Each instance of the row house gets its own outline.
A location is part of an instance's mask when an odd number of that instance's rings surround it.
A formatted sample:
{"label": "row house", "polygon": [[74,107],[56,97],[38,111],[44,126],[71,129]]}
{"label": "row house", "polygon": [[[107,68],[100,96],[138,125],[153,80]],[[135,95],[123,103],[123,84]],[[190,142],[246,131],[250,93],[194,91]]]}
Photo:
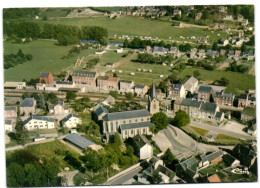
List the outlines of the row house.
{"label": "row house", "polygon": [[100,76],[98,77],[97,78],[97,87],[107,90],[118,90],[118,86],[119,78],[115,77],[107,76]]}
{"label": "row house", "polygon": [[234,98],[235,100],[235,95],[231,94],[224,94],[222,90],[221,92],[216,92],[214,95],[214,102],[219,105],[229,106],[233,106]]}
{"label": "row house", "polygon": [[222,111],[221,113],[219,107],[217,104],[208,102],[199,101],[188,99],[183,99],[179,98],[181,99],[176,100],[174,104],[174,110],[175,114],[178,110],[182,110],[184,111],[192,118],[196,118],[208,120],[213,120],[222,121],[224,118],[224,114]]}
{"label": "row house", "polygon": [[168,51],[168,49],[160,46],[154,46],[153,50],[153,54],[156,55],[166,55]]}
{"label": "row house", "polygon": [[53,82],[53,77],[52,73],[48,72],[41,72],[39,77],[39,81],[40,83],[44,83],[49,84]]}
{"label": "row house", "polygon": [[180,98],[185,98],[186,95],[184,86],[181,84],[170,84],[168,81],[167,88],[167,98],[175,99]]}
{"label": "row house", "polygon": [[150,121],[151,115],[149,111],[145,109],[120,112],[107,113],[106,114],[107,110],[104,110],[104,106],[103,109],[99,109],[101,112],[98,117],[102,114],[103,133],[107,135],[108,136],[112,134],[114,134],[118,132],[121,136],[122,140],[123,139],[136,136],[138,134],[146,134],[151,135],[150,127],[154,125]]}
{"label": "row house", "polygon": [[209,102],[210,100],[210,98],[212,94],[212,88],[208,86],[200,86],[198,90],[197,100],[200,101]]}
{"label": "row house", "polygon": [[49,118],[41,116],[30,116],[28,119],[23,122],[24,126],[28,131],[38,129],[54,129],[55,127],[54,123],[54,119],[53,118]]}
{"label": "row house", "polygon": [[210,56],[210,57],[214,58],[219,56],[219,52],[218,51],[208,50],[206,54],[206,56]]}
{"label": "row house", "polygon": [[176,57],[179,58],[181,54],[178,47],[172,46],[171,45],[169,52],[168,50],[168,54],[174,55],[173,56],[175,59]]}
{"label": "row house", "polygon": [[5,106],[5,112],[4,117],[7,118],[16,118],[17,116],[17,107],[15,106]]}
{"label": "row house", "polygon": [[138,95],[136,96],[141,96],[142,97],[147,93],[149,88],[148,87],[147,85],[136,84],[134,90],[134,92]]}
{"label": "row house", "polygon": [[134,82],[132,81],[124,80],[120,80],[119,83],[119,87],[121,92],[133,92]]}
{"label": "row house", "polygon": [[26,88],[26,82],[5,82],[4,85],[4,89],[22,89]]}
{"label": "row house", "polygon": [[96,85],[96,80],[97,74],[98,73],[94,72],[79,70],[75,70],[72,75],[72,81],[76,84],[87,86],[90,86],[95,87]]}
{"label": "row house", "polygon": [[256,98],[254,93],[249,93],[251,94],[240,94],[238,101],[238,107],[248,107],[246,106],[255,107],[256,105]]}
{"label": "row house", "polygon": [[190,77],[183,82],[183,84],[186,94],[189,92],[192,94],[194,94],[196,91],[198,87],[198,79],[196,79],[196,78],[192,76]]}

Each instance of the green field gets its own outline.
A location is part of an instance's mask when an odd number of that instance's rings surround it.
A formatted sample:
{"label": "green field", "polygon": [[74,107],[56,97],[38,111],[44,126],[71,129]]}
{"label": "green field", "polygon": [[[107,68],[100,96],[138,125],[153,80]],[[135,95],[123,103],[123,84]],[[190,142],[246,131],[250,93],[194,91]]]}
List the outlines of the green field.
{"label": "green field", "polygon": [[[166,66],[155,64],[148,64],[132,62],[127,62],[122,66],[118,68],[115,69],[117,74],[120,79],[131,80],[132,80],[137,83],[149,85],[151,85],[153,81],[153,79],[157,85],[161,80],[162,80],[167,77],[167,75],[171,74],[170,69],[171,71],[171,67],[170,66]],[[146,69],[146,71],[145,72],[139,71],[136,70],[139,68],[142,70],[142,69]],[[130,72],[134,72],[135,74],[133,77],[132,75],[131,77]],[[107,74],[112,75],[112,73],[110,70]],[[160,78],[161,73],[162,74],[165,76],[162,78]],[[153,71],[151,73],[147,70],[150,69]],[[122,70],[122,73],[119,73],[118,70]]]}
{"label": "green field", "polygon": [[188,126],[191,128],[196,131],[196,132],[202,136],[203,136],[209,131],[207,130],[196,127],[192,126]]}
{"label": "green field", "polygon": [[[227,33],[220,31],[216,31],[213,33],[210,31],[200,28],[190,27],[184,28],[180,28],[171,26],[172,22],[159,20],[150,20],[138,17],[128,16],[123,16],[116,19],[111,19],[107,17],[95,17],[73,18],[56,18],[50,19],[46,21],[42,20],[32,20],[37,23],[41,26],[46,23],[61,24],[78,26],[78,27],[90,25],[88,26],[101,26],[108,29],[109,36],[119,35],[120,36],[124,35],[133,36],[149,36],[153,38],[166,39],[170,38],[181,41],[180,36],[188,37],[195,36],[195,37],[200,36],[209,36],[209,41],[216,40],[220,38],[227,38]],[[218,33],[221,36],[217,36]],[[187,39],[191,41],[193,40]]]}
{"label": "green field", "polygon": [[4,81],[21,81],[24,79],[28,80],[32,78],[37,78],[41,72],[45,72],[44,71],[48,72],[57,73],[71,65],[75,63],[77,58],[83,56],[87,56],[94,53],[95,49],[90,49],[81,51],[81,53],[69,58],[61,59],[62,55],[67,55],[72,46],[56,46],[57,41],[43,40],[38,40],[25,44],[14,44],[9,41],[4,42],[4,54],[8,54],[12,53],[16,54],[20,48],[24,53],[32,54],[33,58],[32,60],[19,65],[10,69],[4,70]]}
{"label": "green field", "polygon": [[199,70],[201,77],[200,75],[201,80],[212,81],[218,80],[223,77],[227,78],[230,82],[226,89],[225,93],[230,93],[230,92],[236,95],[244,91],[246,91],[249,89],[255,89],[255,77],[251,75],[234,72],[219,71],[215,70],[216,71],[210,71],[202,69],[192,68],[188,67],[178,75],[179,78],[183,78],[187,75],[192,75],[194,70]]}

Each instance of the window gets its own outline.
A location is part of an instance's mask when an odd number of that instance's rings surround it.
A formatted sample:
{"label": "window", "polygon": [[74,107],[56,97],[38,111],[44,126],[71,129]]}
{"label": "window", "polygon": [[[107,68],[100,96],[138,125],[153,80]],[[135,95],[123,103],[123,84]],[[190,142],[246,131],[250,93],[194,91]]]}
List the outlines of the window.
{"label": "window", "polygon": [[127,131],[125,131],[125,135],[127,135]]}
{"label": "window", "polygon": [[143,132],[144,134],[146,132],[144,127]]}
{"label": "window", "polygon": [[149,117],[148,116],[147,121],[149,121]]}
{"label": "window", "polygon": [[131,130],[131,134],[134,134],[134,130]]}
{"label": "window", "polygon": [[126,122],[127,121],[123,121],[124,125]]}
{"label": "window", "polygon": [[130,123],[133,121],[129,120],[129,124]]}
{"label": "window", "polygon": [[138,122],[137,118],[136,120],[135,118],[135,122]]}
{"label": "window", "polygon": [[113,124],[111,122],[111,131],[113,132],[114,131],[113,128]]}
{"label": "window", "polygon": [[143,123],[143,118],[141,120]]}

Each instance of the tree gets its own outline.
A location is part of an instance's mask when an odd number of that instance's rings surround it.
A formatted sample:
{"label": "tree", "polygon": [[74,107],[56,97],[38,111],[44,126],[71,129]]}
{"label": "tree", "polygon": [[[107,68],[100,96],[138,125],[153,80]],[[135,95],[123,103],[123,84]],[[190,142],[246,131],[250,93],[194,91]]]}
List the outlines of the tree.
{"label": "tree", "polygon": [[25,182],[25,173],[23,167],[19,164],[15,162],[13,162],[9,164],[6,170],[7,186],[10,187],[23,187]]}
{"label": "tree", "polygon": [[129,42],[126,38],[123,43],[123,47],[126,48],[129,46]]}
{"label": "tree", "polygon": [[24,93],[23,93],[22,97],[23,99],[32,97],[26,92]]}
{"label": "tree", "polygon": [[111,140],[111,143],[117,148],[119,148],[122,144],[122,142],[118,133],[115,133]]}
{"label": "tree", "polygon": [[223,77],[220,79],[221,86],[222,85],[223,86],[227,86],[229,84],[229,80],[227,78]]}
{"label": "tree", "polygon": [[76,97],[76,93],[72,91],[67,91],[66,94],[66,98],[69,102],[69,100],[74,100]]}
{"label": "tree", "polygon": [[158,173],[160,172],[154,171],[152,174],[151,178],[150,179],[152,184],[158,184],[162,182],[162,176]]}
{"label": "tree", "polygon": [[16,139],[17,139],[16,141],[20,144],[25,144],[26,140],[27,142],[28,136],[28,132],[26,128],[24,127],[23,123],[20,118],[18,118],[16,124],[15,128],[16,132]]}
{"label": "tree", "polygon": [[58,100],[57,95],[54,93],[52,92],[47,94],[47,99],[50,103],[55,104]]}
{"label": "tree", "polygon": [[170,166],[175,159],[175,157],[172,153],[170,149],[168,148],[162,157],[162,159],[164,163],[166,166]]}
{"label": "tree", "polygon": [[197,78],[198,79],[201,75],[199,71],[198,70],[194,70],[196,71],[193,71],[193,76]]}
{"label": "tree", "polygon": [[118,92],[116,91],[110,91],[109,94],[110,95],[116,99],[117,99],[118,95]]}
{"label": "tree", "polygon": [[214,42],[212,46],[213,51],[214,50],[218,50],[218,43],[216,42]]}
{"label": "tree", "polygon": [[127,100],[133,100],[133,94],[131,92],[127,92],[126,94],[125,92],[125,96]]}
{"label": "tree", "polygon": [[178,110],[180,111],[176,112],[176,114],[172,122],[172,124],[178,127],[181,127],[186,125],[190,123],[190,118],[188,114],[184,111],[182,110]]}
{"label": "tree", "polygon": [[44,110],[46,109],[46,104],[44,96],[41,92],[39,95],[39,100],[38,104],[39,108],[40,108]]}
{"label": "tree", "polygon": [[154,114],[151,118],[151,120],[154,124],[154,125],[151,129],[152,132],[156,134],[161,130],[166,128],[168,124],[168,119],[166,115],[167,114],[165,114],[162,112],[158,112]]}

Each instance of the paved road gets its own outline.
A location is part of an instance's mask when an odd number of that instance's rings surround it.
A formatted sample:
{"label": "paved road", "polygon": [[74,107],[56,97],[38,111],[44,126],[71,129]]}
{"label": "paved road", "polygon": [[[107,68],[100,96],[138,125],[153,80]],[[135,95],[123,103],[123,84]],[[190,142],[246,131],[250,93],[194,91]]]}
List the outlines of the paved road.
{"label": "paved road", "polygon": [[108,183],[110,185],[121,185],[125,182],[129,180],[134,177],[134,176],[138,174],[138,172],[142,170],[142,168],[140,165],[139,167],[119,177],[115,179]]}
{"label": "paved road", "polygon": [[207,124],[200,122],[192,121],[191,120],[190,125],[200,128],[208,130],[215,132],[219,134],[223,134],[228,135],[234,137],[240,138],[241,139],[256,140],[256,137],[248,135],[242,134],[238,134],[240,133],[230,131],[226,129],[224,129],[220,127],[216,127],[211,125],[207,125]]}
{"label": "paved road", "polygon": [[75,171],[69,172],[68,173],[66,177],[67,181],[67,185],[70,186],[74,186],[74,184],[73,177],[80,171],[77,170],[73,170]]}

